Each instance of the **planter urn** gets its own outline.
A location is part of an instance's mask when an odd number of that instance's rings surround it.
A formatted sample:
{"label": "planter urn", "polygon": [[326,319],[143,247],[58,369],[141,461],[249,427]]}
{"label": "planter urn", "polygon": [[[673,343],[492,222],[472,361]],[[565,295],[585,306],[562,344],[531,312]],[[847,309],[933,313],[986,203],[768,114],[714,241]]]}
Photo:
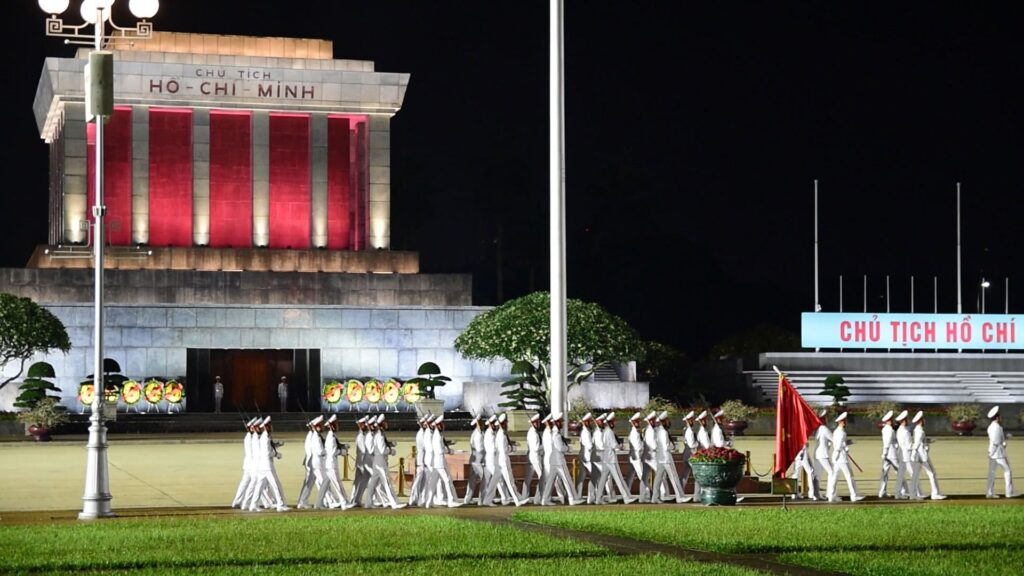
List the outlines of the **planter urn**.
{"label": "planter urn", "polygon": [[972,436],[972,432],[976,427],[975,421],[955,421],[950,424],[958,436]]}
{"label": "planter urn", "polygon": [[736,488],[743,476],[744,460],[721,463],[714,463],[696,462],[691,460],[690,465],[696,480],[701,487],[700,500],[706,505],[736,505]]}
{"label": "planter urn", "polygon": [[52,440],[50,433],[50,428],[37,424],[30,424],[27,428],[28,433],[33,436],[35,441],[40,442],[47,442]]}
{"label": "planter urn", "polygon": [[748,422],[745,420],[729,420],[725,422],[725,427],[729,432],[733,436],[743,436],[745,431],[748,427]]}

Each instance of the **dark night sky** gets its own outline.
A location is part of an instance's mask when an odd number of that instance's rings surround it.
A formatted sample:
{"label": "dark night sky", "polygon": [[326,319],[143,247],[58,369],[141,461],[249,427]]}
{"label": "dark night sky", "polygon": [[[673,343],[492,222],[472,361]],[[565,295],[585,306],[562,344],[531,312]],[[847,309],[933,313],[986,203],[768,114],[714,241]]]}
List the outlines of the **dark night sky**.
{"label": "dark night sky", "polygon": [[[862,307],[861,276],[870,275],[869,309],[884,310],[884,275],[892,275],[893,311],[909,310],[909,276],[918,277],[917,306],[931,309],[931,277],[939,276],[940,312],[955,311],[955,182],[963,182],[964,307],[972,311],[981,274],[995,280],[988,300],[1002,311],[1004,277],[1011,277],[1011,310],[1024,303],[1019,244],[1024,180],[1021,99],[1024,15],[1020,6],[989,5],[808,3],[636,2],[587,1],[566,3],[568,295],[598,302],[634,325],[644,337],[670,343],[696,356],[730,333],[766,321],[797,331],[800,312],[813,309],[813,179],[819,178],[822,304],[827,311],[838,307],[838,275],[846,276],[846,310]],[[171,31],[322,38],[334,40],[336,58],[374,59],[378,70],[412,73],[404,107],[392,121],[392,248],[419,250],[423,272],[473,272],[476,305],[496,304],[497,238],[501,238],[505,298],[547,287],[547,2],[385,1],[244,2],[163,1],[156,28]],[[47,151],[34,126],[30,106],[44,55],[69,55],[73,50],[43,36],[44,14],[29,0],[8,7],[16,34],[2,97],[8,123],[3,161],[8,180],[0,224],[7,233],[0,266],[23,267],[34,245],[45,241]]]}

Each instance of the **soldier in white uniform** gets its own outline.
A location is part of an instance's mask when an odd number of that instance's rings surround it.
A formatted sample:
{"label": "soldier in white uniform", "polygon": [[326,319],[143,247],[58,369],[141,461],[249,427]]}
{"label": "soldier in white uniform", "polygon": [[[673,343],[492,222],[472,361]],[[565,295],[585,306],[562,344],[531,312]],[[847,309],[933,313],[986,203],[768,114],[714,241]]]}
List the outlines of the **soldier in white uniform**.
{"label": "soldier in white uniform", "polygon": [[355,443],[356,451],[354,471],[353,494],[352,502],[357,506],[361,505],[364,493],[369,480],[368,450],[366,442],[369,437],[367,433],[367,416],[363,416],[356,421],[358,431],[356,436]]}
{"label": "soldier in white uniform", "polygon": [[924,469],[928,475],[931,489],[930,496],[932,500],[941,500],[947,497],[940,492],[935,473],[930,461],[929,453],[931,440],[926,435],[924,428],[924,411],[918,411],[912,420],[915,425],[913,436],[913,453],[917,462],[915,473],[911,480],[914,493],[920,494],[919,485],[919,478],[920,470]]}
{"label": "soldier in white uniform", "polygon": [[849,445],[853,443],[848,438],[845,430],[847,413],[843,412],[835,420],[837,427],[832,434],[832,461],[833,473],[829,478],[827,494],[829,502],[837,502],[841,501],[837,494],[837,485],[839,472],[843,474],[846,480],[850,495],[851,502],[862,501],[864,497],[857,494],[856,488],[849,462]]}
{"label": "soldier in white uniform", "polygon": [[1003,467],[1005,483],[1005,496],[1009,499],[1018,495],[1014,489],[1011,470],[1006,453],[1006,441],[1001,423],[1001,417],[998,406],[994,406],[988,413],[991,422],[987,430],[989,441],[988,451],[989,467],[986,498],[998,498],[994,491],[994,481],[996,466]]}
{"label": "soldier in white uniform", "polygon": [[[805,488],[809,493],[809,499],[816,501],[820,499],[819,485],[815,469],[809,457],[808,450],[809,440],[795,456],[793,464],[793,479],[796,480],[797,490],[793,497],[795,499],[802,499],[802,493]],[[807,476],[807,482],[808,486],[801,486],[801,472],[805,472]]]}
{"label": "soldier in white uniform", "polygon": [[629,419],[631,427],[627,440],[629,452],[629,468],[625,480],[626,487],[631,490],[634,479],[639,478],[639,482],[638,497],[640,502],[650,502],[650,491],[644,480],[643,454],[644,450],[643,436],[639,426],[643,415],[639,412],[637,412]]}
{"label": "soldier in white uniform", "polygon": [[[517,506],[521,506],[524,502],[519,498],[515,480],[512,469],[510,454],[516,450],[515,444],[508,439],[507,428],[507,415],[503,412],[498,418],[499,427],[496,433],[495,439],[497,456],[497,463],[498,469],[509,496],[508,500]],[[503,504],[509,503],[503,500]]]}
{"label": "soldier in white uniform", "polygon": [[241,506],[248,489],[253,481],[253,439],[256,437],[253,426],[257,419],[253,418],[244,424],[247,431],[243,442],[244,456],[242,470],[242,476],[231,505],[232,508],[237,508]]}
{"label": "soldier in white uniform", "polygon": [[323,416],[318,416],[306,423],[307,431],[304,442],[304,455],[303,459],[304,479],[298,498],[297,508],[302,509],[309,508],[308,499],[315,489],[321,489],[323,479],[317,464],[317,451],[318,435],[315,427],[323,420]]}
{"label": "soldier in white uniform", "polygon": [[[456,500],[457,496],[447,465],[446,456],[453,452],[444,436],[444,417],[442,413],[430,423],[433,433],[431,437],[432,445],[432,457],[431,468],[436,479],[434,486],[440,485],[442,495],[447,506],[453,508],[463,505]],[[427,499],[426,506],[430,508],[436,488],[432,488],[425,493]]]}
{"label": "soldier in white uniform", "polygon": [[290,509],[285,505],[280,483],[272,459],[280,459],[282,455],[275,449],[282,444],[274,442],[271,437],[271,417],[267,416],[260,422],[260,432],[254,455],[256,482],[252,497],[247,507],[251,512],[260,510],[257,505],[264,489],[269,489],[272,496],[274,508],[281,513]]}
{"label": "soldier in white uniform", "polygon": [[409,506],[415,506],[422,505],[421,491],[424,485],[425,470],[424,459],[424,450],[423,441],[425,428],[426,414],[417,420],[418,427],[415,436],[415,469],[413,482],[411,486],[408,501]]}
{"label": "soldier in white uniform", "polygon": [[[905,486],[905,481],[908,476],[912,478],[916,475],[917,463],[914,459],[912,434],[907,424],[908,412],[904,409],[894,418],[899,425],[896,432],[896,439],[900,454],[900,470],[897,476],[897,484],[901,487]],[[922,498],[917,485],[909,486],[903,491],[896,494],[896,499],[906,499],[911,498],[918,499]]]}
{"label": "soldier in white uniform", "polygon": [[815,432],[816,445],[814,455],[815,460],[820,467],[824,470],[827,476],[826,485],[831,482],[831,479],[834,473],[830,457],[832,438],[832,432],[825,423],[826,409],[822,409],[817,416],[822,419],[822,423]]}
{"label": "soldier in white uniform", "polygon": [[480,415],[474,417],[470,424],[472,430],[469,442],[470,446],[470,475],[467,481],[463,503],[467,504],[471,502],[473,498],[473,494],[476,493],[479,501],[480,494],[486,486],[484,482],[484,454],[483,433],[481,429],[481,424]]}
{"label": "soldier in white uniform", "polygon": [[580,449],[578,455],[577,477],[575,486],[576,492],[582,496],[588,479],[591,485],[587,490],[587,503],[593,503],[593,498],[595,491],[593,484],[596,479],[597,474],[594,468],[594,449],[593,432],[591,428],[592,414],[588,412],[581,417],[579,437]]}
{"label": "soldier in white uniform", "polygon": [[643,432],[643,438],[644,450],[643,454],[644,474],[640,480],[649,483],[650,502],[654,503],[659,501],[662,495],[662,487],[654,482],[658,471],[657,448],[657,436],[658,416],[657,412],[652,411],[645,418],[646,426]]}
{"label": "soldier in white uniform", "polygon": [[901,481],[903,477],[900,453],[895,431],[892,426],[893,411],[889,410],[881,419],[882,426],[881,433],[882,440],[881,453],[881,470],[878,497],[881,499],[888,498],[888,479],[890,471],[896,471],[898,478],[894,496],[898,497],[906,493],[906,485]]}
{"label": "soldier in white uniform", "polygon": [[479,506],[493,506],[495,491],[499,493],[503,502],[507,501],[507,496],[504,485],[501,481],[501,477],[497,463],[497,457],[496,434],[498,427],[497,417],[492,415],[488,420],[486,429],[484,433],[484,474],[486,481],[479,500]]}
{"label": "soldier in white uniform", "polygon": [[726,439],[723,431],[720,425],[722,419],[724,415],[724,411],[718,410],[713,416],[714,424],[711,433],[711,444],[715,447],[723,448],[728,446],[729,444]]}
{"label": "soldier in white uniform", "polygon": [[[676,503],[682,503],[690,501],[685,495],[677,473],[673,455],[672,443],[667,430],[660,422],[668,419],[668,413],[664,410],[654,422],[654,429],[656,436],[656,457],[658,466],[653,485],[655,490],[658,490],[666,478],[674,493]],[[655,502],[662,501],[662,498],[654,498]]]}
{"label": "soldier in white uniform", "polygon": [[[539,480],[537,490],[542,501],[543,499],[544,487],[546,480],[552,473],[551,463],[554,443],[553,438],[554,431],[552,427],[552,414],[549,414],[542,419],[541,424],[542,428],[541,433],[542,474]],[[554,481],[555,491],[563,503],[568,502],[568,497],[561,483]]]}
{"label": "soldier in white uniform", "polygon": [[278,392],[280,407],[280,412],[287,412],[288,385],[287,382],[286,377],[282,376],[279,384],[278,385]]}
{"label": "soldier in white uniform", "polygon": [[568,449],[561,434],[562,416],[560,412],[552,413],[549,423],[550,435],[550,446],[544,443],[545,456],[550,471],[545,479],[541,505],[548,506],[552,505],[551,494],[556,483],[561,483],[567,500],[570,505],[575,505],[582,502],[575,490],[566,464],[565,455]]}
{"label": "soldier in white uniform", "polygon": [[385,432],[387,425],[384,413],[370,420],[372,433],[368,442],[368,453],[372,462],[372,474],[366,488],[370,498],[376,495],[379,488],[383,499],[382,503],[394,509],[404,508],[406,504],[399,504],[396,499],[390,481],[388,462],[388,457],[395,453],[394,445],[388,441]]}
{"label": "soldier in white uniform", "polygon": [[540,505],[541,490],[543,474],[543,449],[540,429],[542,425],[540,414],[534,414],[530,420],[530,427],[527,433],[528,465],[519,499],[526,501],[530,498],[530,487],[535,477],[538,481],[533,500],[535,505]]}
{"label": "soldier in white uniform", "polygon": [[224,387],[221,381],[220,376],[216,376],[213,391],[214,389],[215,413],[221,413],[221,406],[224,394]]}
{"label": "soldier in white uniform", "polygon": [[[687,477],[681,478],[681,483],[685,492],[688,476],[691,471],[689,460],[693,453],[700,449],[696,434],[692,427],[695,413],[692,410],[685,415],[683,419],[686,429],[684,433],[683,440],[685,447],[684,453],[685,467]],[[699,499],[700,486],[695,476],[694,478],[693,494],[692,499]]]}
{"label": "soldier in white uniform", "polygon": [[706,425],[707,411],[705,410],[698,415],[696,419],[699,424],[699,428],[697,432],[697,441],[701,449],[706,449],[712,447],[712,443],[705,426]]}
{"label": "soldier in white uniform", "polygon": [[603,472],[608,479],[605,483],[598,483],[602,489],[608,483],[608,491],[613,485],[621,493],[624,505],[636,502],[637,497],[632,497],[630,487],[624,480],[618,460],[618,452],[620,448],[620,443],[614,432],[615,424],[615,412],[609,412],[605,420],[602,458],[604,468]]}
{"label": "soldier in white uniform", "polygon": [[348,446],[339,442],[336,435],[337,425],[337,415],[332,415],[326,422],[328,432],[324,440],[325,455],[324,462],[324,486],[321,490],[321,495],[318,504],[322,506],[327,502],[331,502],[331,507],[346,510],[355,505],[349,501],[340,477],[338,467],[338,457],[346,455],[348,451]]}

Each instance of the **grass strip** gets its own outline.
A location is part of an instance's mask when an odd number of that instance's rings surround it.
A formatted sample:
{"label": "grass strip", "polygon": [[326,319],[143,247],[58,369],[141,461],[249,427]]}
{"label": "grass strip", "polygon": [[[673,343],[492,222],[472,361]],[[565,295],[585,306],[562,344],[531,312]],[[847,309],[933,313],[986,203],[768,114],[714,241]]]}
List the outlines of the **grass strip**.
{"label": "grass strip", "polygon": [[611,555],[610,551],[589,543],[557,539],[512,528],[439,516],[320,516],[268,514],[258,517],[226,518],[137,518],[95,522],[0,527],[0,573],[54,571],[165,569],[200,570],[266,565],[281,568],[291,565],[351,562],[363,563],[455,559],[555,558]]}
{"label": "grass strip", "polygon": [[1003,548],[980,550],[934,550],[907,552],[898,551],[865,553],[861,552],[810,552],[788,553],[777,556],[780,562],[809,566],[862,576],[888,576],[895,573],[904,576],[947,576],[953,574],[969,574],[975,576],[1001,576],[1019,572],[1024,564],[1024,550]]}
{"label": "grass strip", "polygon": [[[338,574],[376,576],[436,576],[440,574],[497,574],[519,576],[564,576],[568,574],[586,574],[590,576],[618,576],[625,573],[634,576],[659,576],[667,574],[689,575],[712,574],[719,576],[753,576],[760,572],[724,565],[688,562],[662,555],[616,556],[545,558],[487,558],[448,560],[412,560],[400,562],[337,562],[309,564],[230,566],[207,566],[183,568],[146,568],[128,571],[89,571],[87,576],[112,576],[116,575],[147,576],[197,575],[248,576],[254,573],[265,572],[281,576],[332,576]],[[56,572],[70,576],[82,572]]]}
{"label": "grass strip", "polygon": [[1024,545],[1024,508],[1017,506],[944,506],[867,506],[859,508],[795,507],[788,510],[747,507],[673,510],[517,512],[513,517],[517,520],[590,532],[614,535],[684,547],[731,553],[760,553],[858,551],[882,552],[944,549],[951,550],[991,550],[1010,549]]}

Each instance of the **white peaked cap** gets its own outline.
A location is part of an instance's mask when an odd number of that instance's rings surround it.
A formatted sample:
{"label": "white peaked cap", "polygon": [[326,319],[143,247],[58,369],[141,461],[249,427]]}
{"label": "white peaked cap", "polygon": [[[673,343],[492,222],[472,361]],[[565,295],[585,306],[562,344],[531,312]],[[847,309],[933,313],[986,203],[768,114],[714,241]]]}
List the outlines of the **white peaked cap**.
{"label": "white peaked cap", "polygon": [[271,423],[271,416],[268,415],[268,416],[263,419],[262,424],[264,426]]}
{"label": "white peaked cap", "polygon": [[365,423],[367,420],[367,416],[363,416],[356,421],[358,423]]}
{"label": "white peaked cap", "polygon": [[664,420],[668,419],[668,412],[666,411],[662,411],[658,416],[659,421],[660,420]]}
{"label": "white peaked cap", "polygon": [[427,417],[426,415],[422,416],[417,420],[417,423],[422,423],[426,421]]}
{"label": "white peaked cap", "polygon": [[486,422],[487,424],[491,424],[495,422],[496,422],[497,419],[495,415],[491,415]]}
{"label": "white peaked cap", "polygon": [[720,410],[718,410],[714,415],[713,417],[717,418],[724,415],[724,411]]}
{"label": "white peaked cap", "polygon": [[631,416],[629,420],[632,421],[638,421],[642,419],[642,415],[640,412],[636,412]]}
{"label": "white peaked cap", "polygon": [[258,419],[258,418],[255,417],[251,419],[245,424],[246,427],[250,427],[254,425]]}
{"label": "white peaked cap", "polygon": [[895,417],[896,421],[901,421],[905,420],[908,416],[908,412],[907,410],[903,410]]}
{"label": "white peaked cap", "polygon": [[531,415],[530,421],[532,422],[536,421],[541,420],[541,417],[539,413],[535,413],[532,417]]}
{"label": "white peaked cap", "polygon": [[692,410],[691,410],[684,416],[684,420],[690,420],[694,418],[695,412]]}
{"label": "white peaked cap", "polygon": [[551,421],[551,415],[549,414],[550,415],[546,415],[542,420],[543,423],[546,423]]}
{"label": "white peaked cap", "polygon": [[646,416],[645,420],[653,420],[657,419],[657,414],[654,410]]}
{"label": "white peaked cap", "polygon": [[821,419],[821,417],[825,417],[827,413],[827,408],[819,411],[818,415]]}
{"label": "white peaked cap", "polygon": [[507,419],[507,417],[505,413],[503,413],[499,415],[497,419],[498,422],[501,423],[505,422]]}
{"label": "white peaked cap", "polygon": [[337,417],[336,414],[332,414],[328,420],[327,421],[328,424],[333,423],[337,421]]}
{"label": "white peaked cap", "polygon": [[444,415],[442,414],[433,420],[433,424],[439,424],[443,423]]}
{"label": "white peaked cap", "polygon": [[321,415],[315,418],[311,420],[310,419],[309,425],[313,426],[318,424],[322,422],[323,420],[323,416]]}
{"label": "white peaked cap", "polygon": [[705,410],[704,409],[696,418],[697,420],[701,420],[705,419],[707,415],[707,411]]}
{"label": "white peaked cap", "polygon": [[847,416],[847,412],[843,412],[838,416],[836,417],[835,422],[837,423],[846,420]]}
{"label": "white peaked cap", "polygon": [[470,426],[475,426],[479,421],[479,416],[474,416],[474,417],[470,422]]}
{"label": "white peaked cap", "polygon": [[887,422],[891,420],[893,416],[894,412],[890,410],[885,413],[885,415],[881,418],[881,422]]}
{"label": "white peaked cap", "polygon": [[613,412],[609,412],[607,415],[606,420],[610,420],[608,421],[614,420],[616,415],[614,411]]}
{"label": "white peaked cap", "polygon": [[379,424],[385,421],[385,414],[381,414],[376,418],[376,422]]}
{"label": "white peaked cap", "polygon": [[602,421],[602,422],[606,420],[608,415],[607,413],[602,413],[604,414],[601,414],[595,418],[593,418],[597,421]]}
{"label": "white peaked cap", "polygon": [[580,422],[592,419],[592,415],[591,412],[587,412],[580,418]]}
{"label": "white peaked cap", "polygon": [[560,412],[556,412],[552,414],[552,420],[556,421],[564,419],[563,418],[563,414]]}
{"label": "white peaked cap", "polygon": [[987,413],[987,417],[991,419],[998,415],[999,411],[999,406],[995,406]]}
{"label": "white peaked cap", "polygon": [[915,415],[912,420],[912,423],[916,423],[920,421],[923,417],[924,415],[923,411],[918,411]]}
{"label": "white peaked cap", "polygon": [[432,423],[435,419],[435,417],[433,414],[429,414],[424,417],[424,422],[428,424]]}

